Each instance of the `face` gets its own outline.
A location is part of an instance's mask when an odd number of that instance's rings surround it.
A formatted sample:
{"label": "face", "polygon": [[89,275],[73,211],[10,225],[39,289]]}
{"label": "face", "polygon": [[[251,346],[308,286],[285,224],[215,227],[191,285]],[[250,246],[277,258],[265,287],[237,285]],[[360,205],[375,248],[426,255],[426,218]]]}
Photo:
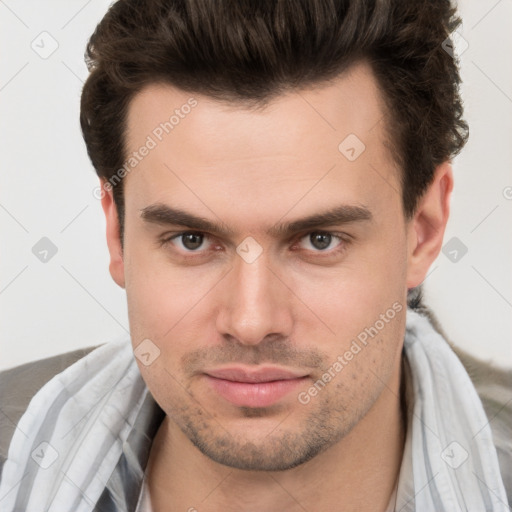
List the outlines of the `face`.
{"label": "face", "polygon": [[336,444],[360,423],[398,372],[405,321],[406,290],[426,268],[414,266],[407,222],[403,218],[398,169],[385,145],[386,125],[380,93],[369,68],[360,63],[328,85],[281,96],[259,111],[227,104],[162,85],[150,85],[135,97],[129,108],[127,138],[129,153],[138,152],[137,162],[125,177],[125,234],[122,258],[111,195],[104,199],[112,258],[111,272],[117,283],[126,288],[132,342],[136,353],[150,354],[136,360],[149,390],[176,428],[180,429],[200,451],[217,462],[242,469],[273,470],[293,468]]}

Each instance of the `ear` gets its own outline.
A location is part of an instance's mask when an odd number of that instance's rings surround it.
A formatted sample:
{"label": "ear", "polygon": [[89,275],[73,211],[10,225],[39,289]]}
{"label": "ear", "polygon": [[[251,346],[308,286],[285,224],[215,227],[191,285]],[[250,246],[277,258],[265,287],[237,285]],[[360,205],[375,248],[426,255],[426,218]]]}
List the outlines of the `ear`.
{"label": "ear", "polygon": [[106,232],[107,244],[110,255],[110,261],[109,270],[113,279],[120,287],[125,288],[124,265],[120,235],[119,222],[117,208],[114,201],[112,187],[109,183],[102,179],[101,184],[102,195],[101,202],[106,219]]}
{"label": "ear", "polygon": [[407,230],[408,236],[408,252],[407,285],[409,289],[417,286],[423,282],[431,265],[441,250],[446,225],[449,217],[451,192],[453,188],[453,174],[450,162],[445,162],[436,168],[433,181],[422,197],[413,218],[409,222]]}

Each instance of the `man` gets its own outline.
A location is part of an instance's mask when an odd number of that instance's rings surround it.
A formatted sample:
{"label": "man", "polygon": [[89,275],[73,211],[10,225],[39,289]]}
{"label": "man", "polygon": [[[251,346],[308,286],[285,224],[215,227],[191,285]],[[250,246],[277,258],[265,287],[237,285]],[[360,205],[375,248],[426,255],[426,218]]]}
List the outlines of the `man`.
{"label": "man", "polygon": [[[481,393],[487,415],[475,388],[482,372],[477,362],[461,354],[466,370],[421,302],[420,286],[442,245],[453,184],[451,161],[468,137],[458,93],[459,77],[456,63],[442,46],[458,22],[450,2],[264,1],[119,1],[113,4],[91,38],[87,54],[90,73],[82,94],[81,121],[88,152],[101,181],[101,200],[106,219],[111,276],[127,293],[131,340],[121,339],[68,359],[21,410],[3,468],[0,495],[2,510],[195,511],[509,510],[503,478],[510,475],[509,407],[499,401],[507,383],[505,374],[496,373]],[[20,376],[35,366],[2,374],[11,402],[18,400]]]}

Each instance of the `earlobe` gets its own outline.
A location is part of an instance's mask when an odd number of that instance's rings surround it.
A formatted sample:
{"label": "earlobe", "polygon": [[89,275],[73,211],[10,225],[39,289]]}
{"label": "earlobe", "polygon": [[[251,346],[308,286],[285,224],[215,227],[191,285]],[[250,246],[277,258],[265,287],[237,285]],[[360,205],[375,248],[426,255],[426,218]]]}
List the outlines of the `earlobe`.
{"label": "earlobe", "polygon": [[116,205],[114,201],[112,188],[108,182],[101,180],[101,185],[102,195],[101,202],[106,220],[106,232],[107,244],[110,256],[109,270],[113,279],[120,287],[125,288],[124,265],[120,236],[120,232],[118,214]]}
{"label": "earlobe", "polygon": [[451,192],[453,188],[453,174],[450,162],[445,162],[436,168],[433,181],[420,200],[416,211],[408,226],[408,253],[407,288],[414,288],[423,282],[431,265],[440,252],[447,222],[449,217]]}

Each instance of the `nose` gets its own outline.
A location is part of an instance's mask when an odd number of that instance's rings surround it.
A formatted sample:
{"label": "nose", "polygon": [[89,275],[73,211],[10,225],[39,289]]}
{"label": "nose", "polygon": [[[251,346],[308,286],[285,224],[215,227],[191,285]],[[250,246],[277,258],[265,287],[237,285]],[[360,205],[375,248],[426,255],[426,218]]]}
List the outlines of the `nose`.
{"label": "nose", "polygon": [[241,344],[248,345],[257,345],[269,336],[278,338],[290,336],[293,323],[292,300],[292,293],[279,277],[277,270],[272,269],[266,256],[262,254],[257,260],[249,263],[239,256],[235,256],[234,267],[224,281],[220,310],[217,317],[217,328],[219,333],[225,337],[233,338]]}

